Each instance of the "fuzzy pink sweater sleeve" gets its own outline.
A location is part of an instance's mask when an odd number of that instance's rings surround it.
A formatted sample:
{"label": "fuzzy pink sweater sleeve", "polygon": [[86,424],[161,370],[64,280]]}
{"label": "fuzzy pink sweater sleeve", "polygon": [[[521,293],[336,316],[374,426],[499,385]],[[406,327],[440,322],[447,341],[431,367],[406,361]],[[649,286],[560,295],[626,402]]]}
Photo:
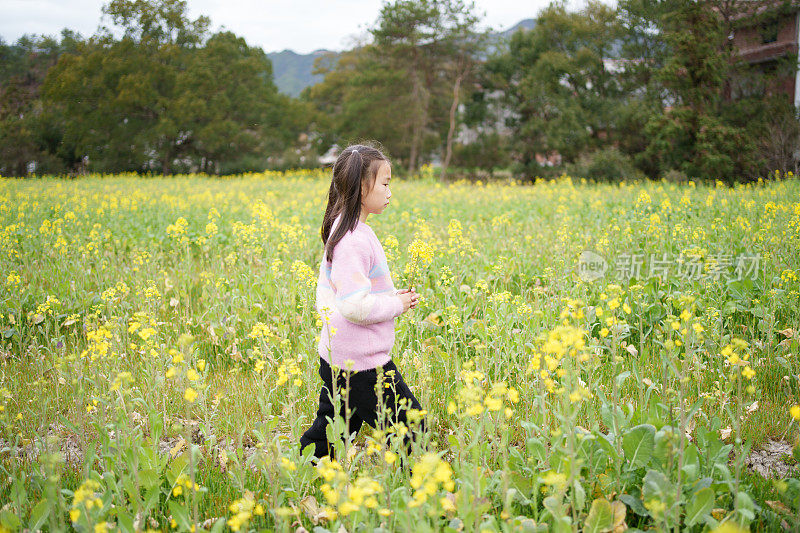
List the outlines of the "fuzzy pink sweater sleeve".
{"label": "fuzzy pink sweater sleeve", "polygon": [[364,233],[349,233],[337,245],[331,262],[330,283],[336,294],[335,301],[336,307],[343,317],[356,324],[365,325],[387,321],[402,314],[403,308],[402,300],[393,291],[389,294],[373,293],[370,278],[372,257],[371,244]]}

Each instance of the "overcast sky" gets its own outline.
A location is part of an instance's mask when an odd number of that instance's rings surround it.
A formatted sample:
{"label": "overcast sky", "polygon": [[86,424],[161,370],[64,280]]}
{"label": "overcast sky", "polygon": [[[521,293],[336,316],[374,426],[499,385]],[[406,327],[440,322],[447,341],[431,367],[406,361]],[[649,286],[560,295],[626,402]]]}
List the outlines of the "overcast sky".
{"label": "overcast sky", "polygon": [[[383,2],[377,0],[188,0],[190,18],[205,14],[211,18],[211,29],[215,31],[223,27],[246,39],[249,45],[260,46],[266,53],[288,49],[304,54],[321,48],[340,51],[351,47],[351,35],[363,35],[376,20]],[[0,36],[7,43],[12,43],[25,33],[58,35],[63,27],[77,31],[86,37],[94,33],[101,21],[101,10],[104,0],[0,0]],[[484,24],[503,31],[523,19],[535,17],[536,13],[548,4],[550,0],[475,0],[476,9],[485,12]],[[568,0],[568,6],[573,7],[584,5],[581,0]]]}

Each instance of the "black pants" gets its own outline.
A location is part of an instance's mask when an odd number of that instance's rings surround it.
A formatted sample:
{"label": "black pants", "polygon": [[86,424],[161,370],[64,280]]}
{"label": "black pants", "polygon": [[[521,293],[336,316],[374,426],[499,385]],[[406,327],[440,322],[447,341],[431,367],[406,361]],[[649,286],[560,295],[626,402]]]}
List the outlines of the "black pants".
{"label": "black pants", "polygon": [[[383,404],[390,412],[388,426],[394,423],[404,423],[409,430],[404,437],[405,447],[410,454],[412,432],[407,420],[407,410],[412,409],[421,410],[421,406],[403,379],[394,362],[390,360],[387,364],[379,368],[355,372],[349,372],[343,369],[337,369],[337,383],[340,405],[340,415],[346,421],[345,410],[348,404],[351,410],[348,430],[349,434],[358,432],[364,422],[375,428],[384,421],[378,419],[378,399],[375,388],[381,369],[383,382],[382,391]],[[331,367],[324,359],[320,358],[319,373],[323,383],[319,398],[319,407],[311,427],[301,435],[300,444],[301,451],[311,444],[315,446],[314,455],[318,458],[328,455],[333,459],[333,449],[326,437],[327,417],[334,419],[334,406],[332,402],[332,378]],[[419,429],[424,432],[426,428],[424,418],[419,421]],[[346,394],[349,374],[349,396]]]}

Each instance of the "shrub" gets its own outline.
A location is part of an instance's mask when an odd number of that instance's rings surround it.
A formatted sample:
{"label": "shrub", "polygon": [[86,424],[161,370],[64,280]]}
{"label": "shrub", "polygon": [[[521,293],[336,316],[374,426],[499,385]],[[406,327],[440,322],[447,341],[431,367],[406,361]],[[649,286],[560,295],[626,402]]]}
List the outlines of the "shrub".
{"label": "shrub", "polygon": [[684,183],[688,181],[688,177],[682,170],[671,169],[666,171],[663,175],[663,179],[669,182],[678,183]]}
{"label": "shrub", "polygon": [[581,155],[575,163],[567,166],[567,173],[576,177],[583,177],[600,181],[616,181],[642,178],[641,172],[636,169],[631,159],[615,147],[608,147],[599,150]]}

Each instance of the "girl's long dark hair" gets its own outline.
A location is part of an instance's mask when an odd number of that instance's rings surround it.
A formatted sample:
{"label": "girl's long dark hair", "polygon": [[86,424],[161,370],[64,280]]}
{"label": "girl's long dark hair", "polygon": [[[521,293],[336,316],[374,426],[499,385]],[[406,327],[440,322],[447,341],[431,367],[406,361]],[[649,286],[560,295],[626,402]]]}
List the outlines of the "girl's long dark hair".
{"label": "girl's long dark hair", "polygon": [[[321,236],[328,262],[332,260],[335,246],[347,232],[355,228],[360,217],[361,211],[362,185],[368,190],[373,186],[381,161],[391,162],[379,149],[363,144],[355,144],[347,147],[341,152],[333,166],[333,174],[328,196],[328,201],[321,228]],[[331,228],[334,221],[341,213],[341,219],[331,235]]]}

